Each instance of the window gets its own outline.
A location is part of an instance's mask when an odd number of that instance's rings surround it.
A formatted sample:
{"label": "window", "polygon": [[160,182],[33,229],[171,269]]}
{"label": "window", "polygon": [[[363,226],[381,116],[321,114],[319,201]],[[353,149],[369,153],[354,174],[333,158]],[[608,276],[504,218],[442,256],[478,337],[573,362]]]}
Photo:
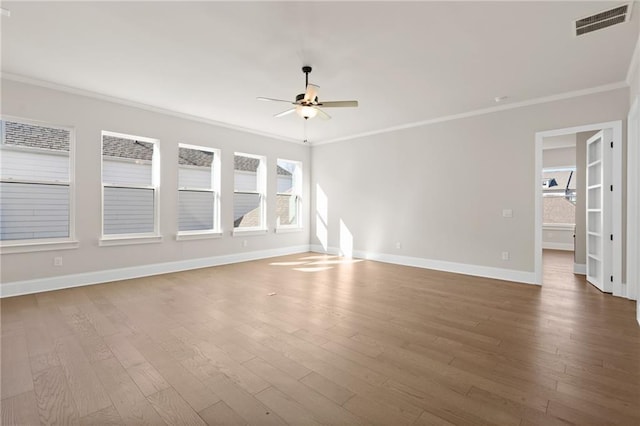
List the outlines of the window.
{"label": "window", "polygon": [[300,162],[278,159],[277,162],[277,183],[276,206],[276,224],[277,228],[301,228],[301,223],[300,219],[301,215],[302,170]]}
{"label": "window", "polygon": [[72,168],[71,156],[74,136],[72,129],[20,120],[1,120],[0,163],[0,239],[2,246],[21,245],[52,244],[71,241],[73,237],[72,192],[71,184]]}
{"label": "window", "polygon": [[112,239],[138,237],[158,236],[158,222],[157,218],[159,177],[159,157],[157,140],[108,132],[102,132],[102,175],[103,197],[103,239]]}
{"label": "window", "polygon": [[543,169],[542,185],[543,187],[543,209],[544,207],[543,222],[546,224],[575,224],[576,184],[576,178],[575,167]]}
{"label": "window", "polygon": [[234,160],[234,228],[237,230],[266,230],[265,209],[266,175],[265,158],[263,157],[240,153],[235,153]]}
{"label": "window", "polygon": [[183,144],[179,144],[178,161],[178,187],[179,191],[178,212],[178,226],[179,236],[203,234],[216,232],[219,228],[219,178],[220,174],[219,151],[213,149]]}

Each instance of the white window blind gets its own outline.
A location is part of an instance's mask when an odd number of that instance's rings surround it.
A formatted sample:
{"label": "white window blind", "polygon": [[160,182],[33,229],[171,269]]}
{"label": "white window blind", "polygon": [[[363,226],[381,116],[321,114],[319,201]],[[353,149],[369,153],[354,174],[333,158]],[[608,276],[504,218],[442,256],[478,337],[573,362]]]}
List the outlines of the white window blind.
{"label": "white window blind", "polygon": [[68,239],[71,234],[70,211],[71,199],[70,195],[71,175],[70,153],[72,133],[71,129],[17,121],[1,120],[2,139],[0,143],[0,241],[11,241],[47,239]]}

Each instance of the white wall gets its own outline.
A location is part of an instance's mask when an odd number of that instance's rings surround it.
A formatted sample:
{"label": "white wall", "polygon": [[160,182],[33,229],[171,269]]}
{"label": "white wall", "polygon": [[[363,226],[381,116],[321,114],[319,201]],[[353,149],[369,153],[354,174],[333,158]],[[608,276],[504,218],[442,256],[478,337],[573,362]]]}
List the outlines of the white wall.
{"label": "white wall", "polygon": [[574,251],[574,226],[556,225],[543,225],[542,231],[543,233],[543,249],[549,249],[570,251]]}
{"label": "white wall", "polygon": [[[277,182],[276,171],[276,158],[286,158],[303,162],[306,184],[303,191],[304,217],[309,215],[309,150],[307,146],[277,140],[95,99],[7,80],[2,80],[2,112],[7,115],[74,127],[76,131],[75,207],[77,212],[76,231],[80,245],[79,249],[26,253],[2,254],[1,285],[13,282],[116,269],[218,256],[227,256],[254,251],[266,252],[309,245],[309,229],[295,233],[277,234],[273,232],[276,219],[274,201],[267,204],[269,233],[265,235],[233,237],[229,234],[233,228],[233,184],[234,150],[267,156],[268,178],[268,194],[275,198]],[[160,226],[163,242],[143,245],[99,246],[101,222],[100,208],[101,202],[101,130],[110,131],[159,139],[161,165]],[[221,149],[222,172],[221,215],[224,236],[219,239],[176,241],[178,214],[178,142]],[[54,267],[52,259],[57,256],[63,256],[63,267]],[[242,241],[247,239],[247,246],[243,247]]]}
{"label": "white wall", "polygon": [[560,167],[575,166],[576,162],[576,150],[575,146],[571,147],[552,149],[543,149],[543,168]]}
{"label": "white wall", "polygon": [[[443,268],[471,271],[475,268],[495,272],[494,276],[514,277],[508,270],[524,272],[516,275],[530,280],[534,269],[534,188],[540,182],[534,171],[534,132],[622,119],[628,110],[628,90],[620,89],[590,95],[370,136],[333,144],[312,147],[312,185],[314,201],[319,194],[323,201],[312,205],[312,243],[319,246],[326,242],[329,247],[340,247],[342,235],[352,235],[353,251],[359,254],[385,254],[385,258],[400,262],[409,258],[439,261]],[[326,226],[317,220],[315,210],[326,203]],[[502,217],[502,209],[512,209],[513,218]],[[502,251],[510,252],[510,261],[501,260]]]}

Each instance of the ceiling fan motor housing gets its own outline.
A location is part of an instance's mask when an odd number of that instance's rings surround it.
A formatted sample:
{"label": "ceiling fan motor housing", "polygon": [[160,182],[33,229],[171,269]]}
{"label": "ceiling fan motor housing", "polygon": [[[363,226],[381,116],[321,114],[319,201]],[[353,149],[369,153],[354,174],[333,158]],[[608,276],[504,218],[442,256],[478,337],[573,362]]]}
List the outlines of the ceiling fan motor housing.
{"label": "ceiling fan motor housing", "polygon": [[304,99],[305,95],[303,92],[302,94],[298,94],[296,97],[295,103],[297,103],[303,105],[311,105],[315,103],[318,103],[318,97],[316,96],[314,100],[310,102],[304,102]]}

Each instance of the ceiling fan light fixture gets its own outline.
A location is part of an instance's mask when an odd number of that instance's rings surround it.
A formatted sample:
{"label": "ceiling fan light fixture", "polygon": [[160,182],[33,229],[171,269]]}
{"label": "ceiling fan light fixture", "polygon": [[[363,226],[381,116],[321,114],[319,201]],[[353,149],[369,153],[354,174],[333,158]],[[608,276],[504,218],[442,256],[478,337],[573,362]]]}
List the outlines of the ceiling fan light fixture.
{"label": "ceiling fan light fixture", "polygon": [[317,114],[318,112],[316,108],[310,106],[302,105],[298,105],[296,108],[296,113],[301,117],[305,119],[314,118]]}

